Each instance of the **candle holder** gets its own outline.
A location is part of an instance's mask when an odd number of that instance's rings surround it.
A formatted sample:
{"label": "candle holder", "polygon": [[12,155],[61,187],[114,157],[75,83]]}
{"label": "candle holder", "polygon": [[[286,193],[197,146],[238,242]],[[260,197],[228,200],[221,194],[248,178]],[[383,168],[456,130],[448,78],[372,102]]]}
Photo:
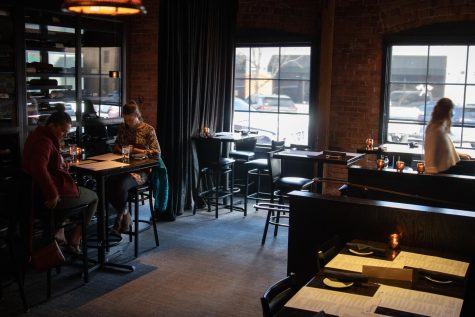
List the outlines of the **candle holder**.
{"label": "candle holder", "polygon": [[405,162],[403,161],[398,160],[397,162],[396,160],[396,164],[395,166],[397,171],[401,173],[403,172],[405,166]]}
{"label": "candle holder", "polygon": [[366,146],[366,150],[373,150],[373,148],[374,140],[371,138],[367,138],[365,142]]}
{"label": "candle holder", "polygon": [[418,162],[416,167],[417,169],[418,174],[423,174],[425,171],[425,163],[423,162]]}
{"label": "candle holder", "polygon": [[210,137],[209,136],[209,129],[208,127],[204,127],[203,130],[203,136],[206,138]]}
{"label": "candle holder", "polygon": [[378,159],[376,162],[378,170],[382,170],[384,168],[385,164],[385,163],[384,159]]}
{"label": "candle holder", "polygon": [[394,234],[390,234],[389,239],[389,244],[390,248],[394,250],[398,249],[400,241],[400,235],[396,233],[392,233]]}

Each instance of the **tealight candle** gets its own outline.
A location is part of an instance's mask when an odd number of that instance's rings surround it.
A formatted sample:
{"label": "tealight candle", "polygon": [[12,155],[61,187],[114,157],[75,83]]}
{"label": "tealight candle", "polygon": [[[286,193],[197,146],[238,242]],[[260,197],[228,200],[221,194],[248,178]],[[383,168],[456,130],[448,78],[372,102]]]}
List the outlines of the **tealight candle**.
{"label": "tealight candle", "polygon": [[377,167],[380,171],[381,170],[384,168],[385,164],[385,163],[384,159],[379,159],[375,162],[377,163]]}
{"label": "tealight candle", "polygon": [[366,141],[366,148],[367,150],[371,150],[373,149],[373,145],[374,141],[372,138],[367,138]]}
{"label": "tealight candle", "polygon": [[397,162],[396,160],[396,169],[398,172],[402,172],[403,171],[405,166],[405,162],[403,161],[398,160]]}
{"label": "tealight candle", "polygon": [[208,127],[204,127],[203,130],[203,134],[206,139],[209,135],[209,129]]}
{"label": "tealight candle", "polygon": [[389,245],[392,250],[397,249],[399,246],[399,241],[400,237],[399,234],[395,233],[394,233],[389,236]]}
{"label": "tealight candle", "polygon": [[417,168],[416,166],[418,174],[423,174],[425,171],[425,163],[423,162],[418,162],[417,164]]}

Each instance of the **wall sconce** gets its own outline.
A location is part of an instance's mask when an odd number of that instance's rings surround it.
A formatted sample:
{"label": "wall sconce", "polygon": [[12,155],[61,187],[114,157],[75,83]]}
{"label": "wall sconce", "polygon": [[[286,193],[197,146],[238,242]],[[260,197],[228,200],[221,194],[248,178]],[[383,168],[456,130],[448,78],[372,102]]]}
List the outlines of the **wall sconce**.
{"label": "wall sconce", "polygon": [[109,71],[109,77],[112,78],[119,78],[120,74],[119,71]]}
{"label": "wall sconce", "polygon": [[62,7],[63,11],[83,14],[106,15],[131,15],[140,13],[145,14],[147,13],[145,8],[142,3],[142,0],[64,0]]}

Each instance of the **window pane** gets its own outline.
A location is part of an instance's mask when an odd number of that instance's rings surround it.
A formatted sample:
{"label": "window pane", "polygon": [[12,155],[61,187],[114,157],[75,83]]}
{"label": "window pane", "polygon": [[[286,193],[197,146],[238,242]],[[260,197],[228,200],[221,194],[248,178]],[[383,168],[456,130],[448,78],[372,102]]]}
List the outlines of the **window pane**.
{"label": "window pane", "polygon": [[308,144],[308,129],[309,121],[308,116],[302,115],[296,115],[284,114],[280,116],[280,120],[286,124],[279,124],[279,140],[285,140],[286,146],[290,146],[290,144]]}
{"label": "window pane", "polygon": [[386,141],[388,142],[401,143],[418,142],[422,142],[425,129],[425,126],[421,124],[397,123],[389,123],[388,126],[387,138]]}
{"label": "window pane", "polygon": [[462,85],[433,85],[431,91],[433,100],[436,101],[444,97],[450,98],[454,103],[454,104],[459,106],[463,105],[464,101],[464,91],[465,87]]}
{"label": "window pane", "polygon": [[303,79],[310,80],[310,47],[285,47],[281,49],[280,73],[279,74],[280,79]]}
{"label": "window pane", "polygon": [[462,131],[463,133],[463,140],[461,145],[462,147],[471,148],[475,148],[475,127],[464,127]]}
{"label": "window pane", "polygon": [[245,78],[249,76],[250,64],[250,49],[248,48],[236,48],[235,65],[235,78]]}
{"label": "window pane", "polygon": [[467,46],[430,46],[428,82],[441,83],[464,83],[465,81],[466,70],[467,50]]}
{"label": "window pane", "polygon": [[422,83],[426,83],[427,67],[428,46],[393,46],[391,59],[390,80],[392,82],[401,82]]}
{"label": "window pane", "polygon": [[475,46],[469,46],[469,52],[467,78],[467,83],[470,84],[475,84]]}
{"label": "window pane", "polygon": [[248,83],[250,82],[247,80],[239,79],[235,79],[234,86],[234,96],[243,100],[247,98],[249,90]]}
{"label": "window pane", "polygon": [[251,74],[251,78],[275,78],[275,76],[279,70],[279,48],[273,48],[255,47],[250,50],[251,54],[250,59]]}
{"label": "window pane", "polygon": [[301,80],[298,81],[294,80],[280,80],[280,87],[274,87],[273,93],[278,94],[280,89],[280,95],[287,96],[294,102],[298,109],[298,113],[308,113],[309,95],[309,81],[305,81]]}
{"label": "window pane", "polygon": [[278,115],[276,114],[257,113],[251,112],[250,115],[250,130],[258,132],[258,140],[259,144],[266,145],[270,145],[272,140],[277,140],[278,130]]}

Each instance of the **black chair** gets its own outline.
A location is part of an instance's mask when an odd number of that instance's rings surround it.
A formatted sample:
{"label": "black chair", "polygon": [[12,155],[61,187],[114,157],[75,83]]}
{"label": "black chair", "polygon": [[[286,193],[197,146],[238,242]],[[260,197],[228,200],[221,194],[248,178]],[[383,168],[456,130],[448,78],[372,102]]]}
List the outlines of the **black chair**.
{"label": "black chair", "polygon": [[281,280],[274,284],[266,290],[264,294],[261,298],[261,302],[263,314],[264,317],[272,317],[276,315],[284,306],[288,302],[292,296],[296,294],[299,289],[296,279],[295,275],[291,273],[291,275]]}
{"label": "black chair", "polygon": [[249,137],[235,142],[235,149],[230,151],[228,156],[236,160],[236,162],[241,162],[248,161],[254,158],[255,154],[254,152],[256,147],[257,139],[256,137]]}
{"label": "black chair", "polygon": [[[88,204],[84,204],[71,208],[54,211],[65,216],[63,217],[69,220],[62,224],[56,223],[53,211],[42,207],[40,202],[39,191],[30,176],[21,170],[18,176],[18,180],[22,189],[21,201],[22,211],[26,227],[23,234],[26,235],[25,240],[28,243],[31,253],[34,242],[34,228],[35,220],[39,220],[42,224],[43,230],[42,244],[47,244],[55,239],[55,234],[58,229],[68,227],[74,225],[81,225],[82,231],[82,241],[81,245],[82,249],[82,271],[84,283],[89,283],[89,264],[87,244],[87,211]],[[46,294],[48,300],[51,296],[52,269],[47,270],[47,287]],[[59,273],[59,267],[55,270]]]}
{"label": "black chair", "polygon": [[[13,224],[9,221],[5,219],[0,218],[0,253],[2,260],[2,264],[7,265],[6,270],[2,270],[1,275],[7,274],[12,276],[18,287],[23,306],[25,312],[29,311],[28,310],[28,306],[24,289],[24,267],[23,263],[19,263],[18,259],[21,252],[17,252],[15,245],[15,239],[14,235]],[[2,298],[3,292],[3,279],[0,279],[0,299]],[[8,263],[3,263],[7,258],[9,258]]]}
{"label": "black chair", "polygon": [[83,120],[84,131],[83,140],[83,145],[89,155],[98,155],[107,153],[111,152],[112,141],[108,131],[108,127],[104,120],[98,117],[92,117]]}
{"label": "black chair", "polygon": [[[254,199],[258,204],[260,200],[270,200],[271,195],[269,191],[264,191],[261,186],[262,184],[262,178],[269,177],[268,166],[268,162],[267,158],[263,158],[259,159],[255,159],[244,163],[247,170],[245,190],[244,199],[244,212],[247,216],[247,199]],[[271,146],[271,151],[279,151],[285,149],[285,141],[272,141]],[[256,192],[249,194],[249,188],[255,183]],[[251,182],[251,177],[255,178],[255,182]]]}
{"label": "black chair", "polygon": [[[268,153],[268,169],[270,176],[270,186],[271,190],[270,195],[270,203],[259,203],[254,206],[257,209],[264,209],[268,210],[265,226],[261,243],[263,245],[265,242],[269,225],[274,225],[274,237],[277,236],[279,226],[288,227],[288,223],[280,221],[284,218],[288,219],[288,214],[289,210],[287,205],[284,205],[284,199],[286,198],[286,194],[294,190],[302,190],[310,188],[314,181],[311,179],[299,177],[287,177],[282,176],[282,164],[281,159],[275,158],[274,154],[280,151],[272,151]],[[278,198],[278,204],[274,204],[274,198]]]}
{"label": "black chair", "polygon": [[[134,241],[134,256],[138,258],[139,242],[139,233],[143,232],[153,227],[155,242],[157,248],[159,245],[159,241],[156,221],[153,212],[153,189],[149,181],[144,184],[137,186],[129,190],[128,197],[128,211],[132,216],[132,204],[134,204],[133,229],[131,224],[128,232],[129,236],[129,241],[132,242],[132,236]],[[139,204],[141,201],[143,206],[145,200],[148,200],[150,208],[150,216],[149,220],[140,219],[139,214],[140,209]],[[141,229],[139,226],[140,223],[144,223],[147,225]]]}
{"label": "black chair", "polygon": [[319,271],[340,252],[343,247],[340,237],[338,235],[334,235],[334,236],[326,241],[318,248],[317,255],[317,271]]}
{"label": "black chair", "polygon": [[290,148],[295,150],[310,151],[312,149],[311,146],[298,144],[290,144]]}
{"label": "black chair", "polygon": [[[234,188],[234,159],[223,157],[222,154],[221,141],[216,139],[199,137],[195,139],[196,152],[199,166],[199,172],[197,184],[198,197],[204,199],[207,204],[208,210],[211,213],[211,204],[215,204],[215,217],[218,219],[219,199],[223,199],[223,205],[225,199],[229,198],[230,202],[229,206],[231,211],[233,210],[233,196],[236,191]],[[196,214],[197,203],[195,203],[192,214]],[[230,180],[230,185],[225,181]]]}

